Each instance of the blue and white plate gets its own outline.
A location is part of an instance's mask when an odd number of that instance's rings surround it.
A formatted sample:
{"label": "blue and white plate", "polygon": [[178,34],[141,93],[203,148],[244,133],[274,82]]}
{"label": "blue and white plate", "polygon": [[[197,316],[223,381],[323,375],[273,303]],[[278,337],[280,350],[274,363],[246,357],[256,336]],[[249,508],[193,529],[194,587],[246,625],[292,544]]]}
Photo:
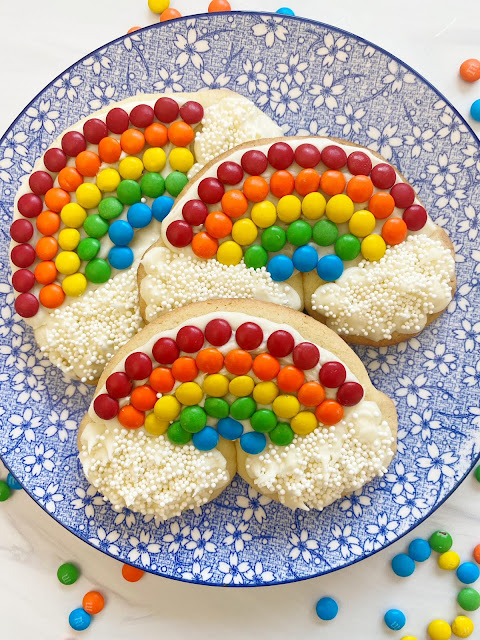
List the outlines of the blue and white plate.
{"label": "blue and white plate", "polygon": [[[386,547],[428,516],[452,493],[475,463],[480,450],[480,323],[478,318],[480,266],[480,151],[478,139],[448,102],[423,78],[388,53],[351,34],[305,19],[257,14],[233,13],[199,16],[156,25],[113,42],[78,62],[43,90],[20,115],[0,142],[0,386],[0,452],[4,461],[34,500],[77,536],[111,556],[166,577],[212,585],[265,585],[301,580],[344,567]],[[416,339],[386,349],[356,348],[376,386],[396,400],[399,414],[398,452],[387,475],[320,512],[291,511],[263,497],[238,479],[211,504],[164,523],[127,511],[115,513],[86,481],[77,458],[76,431],[94,390],[69,380],[43,357],[36,346],[31,332],[14,312],[8,262],[9,229],[15,193],[22,178],[60,132],[93,111],[137,93],[189,91],[227,87],[250,98],[283,127],[287,135],[306,134],[337,136],[372,148],[393,163],[415,187],[435,221],[449,231],[457,252],[458,292],[445,314]]]}

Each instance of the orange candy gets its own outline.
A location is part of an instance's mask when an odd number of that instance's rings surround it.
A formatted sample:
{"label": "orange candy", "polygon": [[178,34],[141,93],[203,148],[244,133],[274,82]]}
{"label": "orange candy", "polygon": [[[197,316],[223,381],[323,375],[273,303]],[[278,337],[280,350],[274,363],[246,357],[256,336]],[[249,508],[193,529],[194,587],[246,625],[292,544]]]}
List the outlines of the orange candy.
{"label": "orange candy", "polygon": [[337,402],[333,400],[325,400],[316,408],[315,415],[319,422],[329,426],[336,424],[343,418],[343,409],[341,405]]}
{"label": "orange candy", "polygon": [[290,195],[293,193],[295,186],[295,180],[292,174],[285,170],[281,170],[275,172],[270,179],[270,189],[273,195],[280,198],[286,195]]}
{"label": "orange candy", "polygon": [[170,369],[165,367],[156,367],[152,372],[149,379],[149,383],[152,388],[157,392],[164,394],[169,392],[173,389],[175,382],[173,375]]}
{"label": "orange candy", "polygon": [[474,548],[473,555],[474,558],[477,563],[480,564],[480,544]]}
{"label": "orange candy", "polygon": [[144,575],[145,571],[129,565],[125,564],[122,567],[122,574],[123,578],[129,582],[136,582],[140,580]]}
{"label": "orange candy", "polygon": [[182,14],[177,10],[173,8],[168,8],[164,10],[160,16],[160,22],[163,22],[182,17]]}
{"label": "orange candy", "polygon": [[232,223],[230,218],[224,213],[216,210],[208,215],[205,222],[205,227],[208,234],[214,238],[224,238],[231,234],[232,227]]}
{"label": "orange candy", "polygon": [[127,31],[127,34],[130,34],[141,29],[141,27],[137,26],[135,26],[131,28]]}
{"label": "orange candy", "polygon": [[55,212],[60,212],[63,207],[70,202],[70,195],[64,190],[60,188],[51,188],[45,195],[45,203],[47,208]]}
{"label": "orange candy", "polygon": [[467,82],[474,82],[480,79],[480,60],[474,59],[468,59],[463,62],[460,67],[460,75],[463,80]]}
{"label": "orange candy", "polygon": [[362,175],[356,175],[350,179],[347,185],[347,194],[354,203],[364,203],[373,195],[373,182],[368,176]]}
{"label": "orange candy", "polygon": [[98,151],[99,155],[103,162],[110,164],[118,161],[121,155],[122,149],[120,142],[116,139],[111,137],[105,137],[99,142],[98,147]]}
{"label": "orange candy", "polygon": [[227,191],[223,196],[221,203],[224,213],[231,218],[241,217],[248,209],[248,202],[242,191],[238,190]]}
{"label": "orange candy", "polygon": [[127,404],[122,407],[119,412],[117,417],[121,425],[128,429],[137,429],[143,426],[145,419],[145,415],[143,411],[140,411],[130,404]]}
{"label": "orange candy", "polygon": [[168,129],[168,137],[171,142],[175,145],[181,147],[185,147],[189,145],[193,140],[195,135],[193,128],[187,123],[183,121],[176,121],[171,124]]}
{"label": "orange candy", "polygon": [[58,177],[59,184],[61,188],[68,192],[74,192],[83,182],[83,177],[75,167],[69,166],[64,168],[59,172]]}
{"label": "orange candy", "polygon": [[216,255],[218,248],[218,241],[205,232],[200,232],[195,235],[193,239],[191,244],[193,252],[199,257],[206,259],[212,258]]}
{"label": "orange candy", "polygon": [[244,375],[250,371],[252,364],[252,358],[250,354],[246,351],[239,349],[234,349],[227,354],[224,361],[225,366],[229,372],[235,375]]}
{"label": "orange candy", "polygon": [[153,123],[145,129],[145,138],[148,144],[154,147],[163,147],[168,141],[168,131],[165,125],[158,123]]}
{"label": "orange candy", "polygon": [[208,10],[208,12],[216,12],[231,11],[231,6],[228,0],[212,0],[209,5]]}
{"label": "orange candy", "polygon": [[264,353],[266,354],[260,354],[256,356],[253,362],[253,371],[258,378],[263,381],[269,381],[275,378],[280,370],[280,364],[274,356]]}
{"label": "orange candy", "polygon": [[171,371],[175,379],[181,382],[189,382],[194,380],[198,374],[198,368],[194,359],[190,357],[181,357],[176,359],[172,365]]}
{"label": "orange candy", "polygon": [[51,236],[55,234],[60,227],[61,222],[59,214],[46,210],[39,214],[36,220],[36,225],[39,232],[46,236]]}
{"label": "orange candy", "polygon": [[58,242],[54,237],[46,236],[39,239],[36,245],[36,253],[39,259],[42,260],[49,261],[55,257],[58,249]]}
{"label": "orange candy", "polygon": [[408,230],[407,226],[403,219],[399,218],[393,218],[386,221],[383,226],[382,231],[382,236],[386,243],[392,245],[396,245],[401,243],[405,240],[407,236]]}
{"label": "orange candy", "polygon": [[320,184],[320,176],[318,172],[311,168],[300,171],[295,180],[295,188],[298,194],[302,196],[306,196],[310,193],[318,191]]}
{"label": "orange candy", "polygon": [[145,145],[145,138],[144,134],[140,131],[136,129],[128,129],[122,133],[120,141],[121,148],[129,155],[135,155],[141,152]]}
{"label": "orange candy", "polygon": [[37,264],[35,268],[34,273],[36,279],[38,283],[46,285],[54,282],[57,276],[57,270],[54,261],[44,261]]}
{"label": "orange candy", "polygon": [[298,391],[297,395],[299,402],[303,405],[307,407],[311,407],[316,406],[323,402],[325,398],[325,391],[322,385],[317,382],[312,381],[306,383],[302,385]]}
{"label": "orange candy", "polygon": [[92,177],[96,176],[100,168],[101,164],[101,160],[99,156],[95,153],[91,151],[81,151],[77,156],[75,161],[77,169],[80,174],[84,176]]}
{"label": "orange candy", "polygon": [[269,186],[267,181],[263,177],[259,176],[249,176],[245,181],[243,187],[243,192],[247,199],[253,202],[261,202],[265,200],[269,192]]}
{"label": "orange candy", "polygon": [[39,298],[40,302],[44,307],[49,308],[56,308],[60,306],[63,302],[65,298],[65,295],[61,286],[57,284],[48,284],[41,289],[39,294]]}
{"label": "orange candy", "polygon": [[196,358],[196,365],[200,371],[210,374],[218,373],[223,368],[224,359],[223,354],[217,349],[211,348],[200,350]]}
{"label": "orange candy", "polygon": [[95,591],[89,591],[84,597],[82,603],[83,608],[87,613],[92,614],[98,614],[104,607],[105,602],[103,596],[99,592]]}
{"label": "orange candy", "polygon": [[277,383],[280,390],[290,393],[299,390],[303,384],[305,379],[305,373],[293,365],[288,365],[280,371],[277,377]]}
{"label": "orange candy", "polygon": [[343,173],[339,171],[335,170],[327,170],[322,174],[320,182],[320,186],[322,191],[328,195],[332,196],[340,194],[345,190],[346,183],[346,179]]}
{"label": "orange candy", "polygon": [[395,207],[395,202],[393,197],[389,193],[383,192],[378,192],[371,197],[369,203],[368,208],[371,213],[378,219],[384,219],[388,217],[393,211]]}
{"label": "orange candy", "polygon": [[135,388],[132,392],[130,398],[131,403],[135,409],[144,412],[153,409],[154,406],[158,398],[156,393],[154,389],[147,385],[142,385]]}

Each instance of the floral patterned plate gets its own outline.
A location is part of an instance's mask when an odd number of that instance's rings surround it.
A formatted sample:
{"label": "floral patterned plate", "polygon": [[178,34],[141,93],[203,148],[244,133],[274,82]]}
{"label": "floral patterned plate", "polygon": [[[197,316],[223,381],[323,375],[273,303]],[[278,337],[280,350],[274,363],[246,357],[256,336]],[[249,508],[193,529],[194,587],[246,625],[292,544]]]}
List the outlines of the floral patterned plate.
{"label": "floral patterned plate", "polygon": [[[231,13],[200,16],[156,25],[113,42],[77,63],[43,90],[20,115],[0,142],[0,259],[3,268],[0,273],[0,452],[4,461],[34,500],[78,537],[107,554],[162,576],[214,585],[248,585],[277,584],[317,576],[351,564],[389,545],[425,518],[449,496],[473,466],[480,452],[480,323],[475,310],[480,303],[480,252],[477,247],[480,222],[480,152],[478,139],[447,101],[426,81],[395,58],[365,40],[325,25],[303,19],[259,14]],[[81,383],[71,382],[39,353],[30,331],[14,313],[8,263],[9,228],[15,194],[22,178],[59,133],[82,117],[110,103],[141,92],[187,91],[225,86],[246,95],[282,125],[286,134],[334,135],[372,148],[396,165],[419,192],[436,222],[447,229],[456,243],[459,291],[443,316],[417,338],[387,349],[356,348],[376,386],[396,400],[399,414],[398,452],[387,475],[320,512],[293,512],[261,496],[238,479],[211,504],[164,523],[130,512],[115,513],[85,480],[77,458],[76,429],[94,391]]]}

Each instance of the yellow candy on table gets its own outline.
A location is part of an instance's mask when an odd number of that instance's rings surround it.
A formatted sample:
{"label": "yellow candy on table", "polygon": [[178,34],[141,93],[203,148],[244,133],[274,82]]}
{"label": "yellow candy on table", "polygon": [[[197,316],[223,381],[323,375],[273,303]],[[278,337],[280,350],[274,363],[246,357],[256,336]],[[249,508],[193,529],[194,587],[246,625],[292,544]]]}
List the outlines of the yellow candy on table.
{"label": "yellow candy on table", "polygon": [[60,215],[62,222],[68,227],[74,228],[78,228],[82,226],[87,217],[87,214],[84,208],[77,203],[69,203],[62,208]]}
{"label": "yellow candy on table", "polygon": [[361,246],[361,252],[364,258],[370,261],[377,261],[381,259],[385,254],[386,250],[386,243],[380,235],[375,234],[371,234],[363,239]]}
{"label": "yellow candy on table", "polygon": [[119,172],[122,178],[126,180],[138,180],[141,176],[143,172],[144,168],[143,162],[138,158],[133,156],[129,156],[120,161],[119,167]]}
{"label": "yellow candy on table", "polygon": [[302,204],[299,198],[293,195],[287,195],[280,198],[280,199],[277,205],[277,216],[281,221],[286,223],[290,223],[296,220],[300,217],[302,210]]}
{"label": "yellow candy on table", "polygon": [[143,155],[142,159],[146,170],[150,172],[159,172],[163,170],[166,165],[167,159],[166,152],[161,148],[157,147],[153,147],[146,150]]}
{"label": "yellow candy on table", "polygon": [[146,417],[144,425],[145,429],[149,434],[154,435],[163,435],[167,430],[170,425],[170,421],[164,420],[160,420],[156,417],[154,413],[149,413]]}
{"label": "yellow candy on table", "polygon": [[221,397],[225,396],[228,392],[229,388],[229,379],[225,376],[221,374],[212,374],[207,376],[206,376],[203,382],[203,389],[206,394],[212,397]]}
{"label": "yellow candy on table", "polygon": [[372,233],[376,225],[376,220],[374,216],[370,211],[364,210],[356,211],[349,221],[349,229],[350,233],[358,237],[364,238],[365,237]]}
{"label": "yellow candy on table", "polygon": [[262,201],[254,204],[251,211],[251,218],[257,227],[266,228],[272,225],[276,222],[277,216],[277,211],[274,204],[269,201]]}
{"label": "yellow candy on table", "polygon": [[181,405],[175,397],[170,395],[167,395],[160,398],[156,403],[154,407],[154,413],[158,420],[165,421],[172,421],[176,419],[180,413],[181,409]]}
{"label": "yellow candy on table", "polygon": [[277,417],[287,419],[293,418],[300,410],[300,404],[298,400],[295,396],[291,395],[280,395],[274,400],[272,404],[272,408]]}
{"label": "yellow candy on table", "polygon": [[96,180],[97,187],[103,192],[112,192],[116,190],[121,181],[120,175],[116,169],[108,168],[103,170],[97,175]]}
{"label": "yellow candy on table", "polygon": [[325,197],[321,194],[317,192],[313,192],[306,195],[303,200],[302,205],[302,211],[305,218],[312,220],[316,220],[320,218],[325,214],[326,206],[326,201]]}
{"label": "yellow candy on table", "polygon": [[452,624],[452,630],[455,635],[460,638],[466,638],[470,637],[474,630],[474,625],[473,621],[469,618],[465,616],[457,616]]}
{"label": "yellow candy on table", "polygon": [[348,222],[354,213],[354,203],[347,195],[339,194],[330,198],[326,205],[326,214],[329,220],[338,224]]}
{"label": "yellow candy on table", "polygon": [[200,403],[203,398],[203,392],[201,387],[197,383],[193,382],[187,382],[182,384],[175,390],[175,395],[178,401],[184,405],[189,406],[195,405]]}
{"label": "yellow candy on table", "polygon": [[294,432],[298,435],[306,435],[310,433],[315,430],[318,426],[318,422],[314,413],[307,411],[302,411],[293,417],[291,421],[291,427]]}
{"label": "yellow candy on table", "polygon": [[231,234],[234,241],[241,245],[251,245],[256,239],[258,234],[258,230],[253,221],[247,218],[244,218],[234,223]]}
{"label": "yellow candy on table", "polygon": [[438,564],[441,569],[450,571],[457,569],[461,561],[460,557],[457,552],[452,551],[448,551],[440,555],[438,559]]}
{"label": "yellow candy on table", "polygon": [[405,636],[400,639],[402,640],[419,640],[415,637],[410,635],[409,636]]}
{"label": "yellow candy on table", "polygon": [[77,202],[82,208],[89,209],[96,208],[100,202],[102,198],[101,193],[99,189],[95,184],[89,183],[83,183],[78,187],[76,191],[76,196]]}
{"label": "yellow candy on table", "polygon": [[226,241],[219,246],[216,257],[218,262],[222,264],[229,265],[236,265],[240,263],[243,257],[243,253],[242,249],[239,244],[233,241]]}
{"label": "yellow candy on table", "polygon": [[68,228],[70,229],[62,229],[59,234],[58,239],[59,246],[64,250],[73,251],[78,245],[81,239],[81,235],[77,229]]}
{"label": "yellow candy on table", "polygon": [[256,402],[263,405],[271,405],[279,393],[279,390],[276,384],[270,381],[265,381],[257,384],[253,391],[253,397]]}
{"label": "yellow candy on table", "polygon": [[177,171],[184,173],[188,173],[193,166],[195,161],[194,157],[192,153],[189,149],[177,147],[172,150],[169,155],[169,163],[172,170]]}
{"label": "yellow candy on table", "polygon": [[87,287],[87,279],[83,274],[79,273],[74,273],[76,274],[69,275],[64,278],[62,282],[62,288],[65,294],[72,297],[78,297],[84,293]]}
{"label": "yellow candy on table", "polygon": [[244,397],[249,396],[252,392],[254,388],[255,384],[252,378],[248,376],[238,376],[232,379],[229,384],[229,392],[233,395],[240,397]]}
{"label": "yellow candy on table", "polygon": [[170,6],[170,0],[148,0],[148,5],[151,11],[155,13],[160,14],[166,9]]}
{"label": "yellow candy on table", "polygon": [[76,273],[80,267],[81,262],[79,256],[75,252],[71,251],[61,251],[57,256],[55,260],[55,265],[59,273],[66,275],[70,275]]}
{"label": "yellow candy on table", "polygon": [[450,626],[446,621],[440,620],[433,620],[428,626],[428,633],[431,639],[432,640],[449,640],[452,634],[452,630]]}

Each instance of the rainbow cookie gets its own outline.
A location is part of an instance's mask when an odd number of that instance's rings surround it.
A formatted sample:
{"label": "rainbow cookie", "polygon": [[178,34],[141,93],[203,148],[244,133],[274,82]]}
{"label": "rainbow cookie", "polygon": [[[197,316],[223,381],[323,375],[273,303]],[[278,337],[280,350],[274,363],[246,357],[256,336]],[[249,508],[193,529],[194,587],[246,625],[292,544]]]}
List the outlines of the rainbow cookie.
{"label": "rainbow cookie", "polygon": [[211,300],[179,308],[153,321],[119,350],[100,378],[90,409],[79,427],[79,454],[87,479],[119,510],[124,507],[165,520],[214,499],[231,481],[236,471],[252,486],[290,508],[321,509],[386,471],[396,449],[397,416],[393,401],[373,387],[360,360],[341,338],[322,324],[294,310],[252,300]]}
{"label": "rainbow cookie", "polygon": [[64,132],[39,160],[17,194],[11,233],[12,240],[10,252],[17,311],[34,329],[37,342],[52,362],[68,373],[87,382],[97,380],[104,366],[120,347],[142,326],[136,281],[138,262],[145,250],[160,237],[161,222],[190,178],[217,155],[242,142],[264,136],[266,132],[277,136],[281,130],[247,99],[227,90],[191,94],[153,95],[138,96],[95,113]]}
{"label": "rainbow cookie", "polygon": [[[325,323],[349,342],[377,345],[394,344],[417,334],[446,308],[453,296],[455,285],[454,251],[447,234],[432,221],[408,182],[378,154],[348,142],[318,138],[280,138],[243,144],[209,163],[187,186],[162,224],[162,237],[144,256],[139,272],[141,307],[147,321],[180,304],[210,297],[253,297],[299,309],[302,303],[309,314]],[[179,284],[165,286],[166,274],[173,263]],[[183,272],[189,286],[200,272],[202,277],[186,291],[182,281]],[[223,286],[227,272],[232,272],[235,286]],[[209,287],[205,283],[209,270],[213,274]]]}

